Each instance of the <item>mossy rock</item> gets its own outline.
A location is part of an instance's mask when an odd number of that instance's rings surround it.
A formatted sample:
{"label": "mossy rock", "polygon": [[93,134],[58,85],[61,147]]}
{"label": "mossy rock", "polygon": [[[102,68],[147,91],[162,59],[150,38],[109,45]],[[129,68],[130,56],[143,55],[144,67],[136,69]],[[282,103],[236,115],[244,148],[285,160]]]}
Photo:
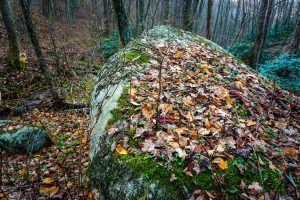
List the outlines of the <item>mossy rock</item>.
{"label": "mossy rock", "polygon": [[0,136],[0,148],[7,152],[12,154],[16,154],[35,153],[40,151],[44,148],[49,147],[52,143],[52,142],[49,136],[44,129],[37,127],[24,127],[11,132],[3,132]]}
{"label": "mossy rock", "polygon": [[[128,88],[132,77],[141,77],[150,67],[152,61],[150,56],[152,47],[159,43],[163,42],[173,45],[180,45],[190,43],[202,44],[206,48],[213,49],[223,55],[232,57],[228,52],[212,42],[188,32],[183,31],[172,27],[162,26],[158,26],[146,32],[139,38],[131,42],[123,49],[110,58],[101,69],[98,75],[92,96],[91,105],[92,133],[90,155],[92,161],[90,164],[88,172],[91,182],[91,188],[99,191],[99,199],[186,199],[190,198],[194,190],[197,189],[228,193],[235,197],[237,190],[242,179],[247,175],[248,184],[260,181],[260,177],[249,172],[242,177],[238,176],[238,167],[232,163],[236,161],[228,161],[229,169],[226,171],[219,170],[218,173],[226,179],[226,190],[221,187],[217,187],[214,181],[212,170],[208,168],[195,176],[191,177],[183,171],[186,166],[185,161],[178,160],[170,167],[167,162],[161,161],[154,163],[152,159],[142,154],[118,155],[114,152],[117,143],[125,135],[130,137],[128,143],[133,149],[139,141],[132,138],[135,130],[129,130],[124,124],[132,113],[139,111],[139,105],[130,105]],[[107,134],[107,127],[116,124],[120,125],[117,133],[111,134]],[[274,187],[280,188],[280,174],[271,180]],[[241,106],[238,113],[242,117],[248,117],[248,111]],[[170,181],[172,174],[177,177],[176,181]],[[143,83],[140,87],[148,88],[147,83]],[[275,174],[265,170],[265,174]]]}

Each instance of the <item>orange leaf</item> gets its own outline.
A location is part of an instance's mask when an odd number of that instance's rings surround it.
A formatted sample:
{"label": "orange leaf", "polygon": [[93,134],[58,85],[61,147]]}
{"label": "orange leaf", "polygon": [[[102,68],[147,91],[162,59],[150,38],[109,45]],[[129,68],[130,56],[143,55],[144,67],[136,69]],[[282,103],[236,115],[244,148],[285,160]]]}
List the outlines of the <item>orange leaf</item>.
{"label": "orange leaf", "polygon": [[206,129],[210,129],[211,125],[209,119],[207,118],[205,118],[205,125]]}
{"label": "orange leaf", "polygon": [[116,148],[116,152],[121,155],[125,155],[129,153],[128,152],[126,149],[124,149],[119,143]]}
{"label": "orange leaf", "polygon": [[58,193],[59,189],[59,188],[55,186],[41,185],[39,188],[40,193],[51,196],[53,196]]}
{"label": "orange leaf", "polygon": [[225,162],[222,158],[218,163],[218,165],[221,169],[225,170],[223,169],[228,169],[228,164],[226,160]]}
{"label": "orange leaf", "polygon": [[184,54],[180,51],[177,51],[174,57],[174,58],[181,59],[182,58],[182,54]]}
{"label": "orange leaf", "polygon": [[296,148],[292,147],[289,147],[284,150],[284,154],[289,156],[292,157],[297,157],[298,151],[297,152]]}
{"label": "orange leaf", "polygon": [[226,104],[232,106],[234,102],[233,101],[231,97],[229,96],[227,96],[226,99]]}

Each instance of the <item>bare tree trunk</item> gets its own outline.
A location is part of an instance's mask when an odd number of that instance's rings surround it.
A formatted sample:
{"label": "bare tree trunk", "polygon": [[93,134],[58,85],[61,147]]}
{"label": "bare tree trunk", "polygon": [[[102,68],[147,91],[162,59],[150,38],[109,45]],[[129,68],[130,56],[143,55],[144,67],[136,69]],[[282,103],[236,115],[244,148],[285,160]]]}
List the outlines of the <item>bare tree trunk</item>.
{"label": "bare tree trunk", "polygon": [[103,29],[103,34],[105,35],[109,35],[109,4],[108,0],[103,0],[103,6],[104,10],[102,11],[104,11],[103,26],[104,26]]}
{"label": "bare tree trunk", "polygon": [[49,72],[44,58],[40,47],[37,35],[34,29],[32,20],[30,14],[30,9],[27,0],[20,0],[20,3],[25,20],[26,26],[33,46],[40,65],[40,69],[45,78],[47,83],[50,88],[50,92],[53,99],[55,103],[61,103],[62,99],[59,96],[57,92],[54,87],[54,84],[53,79]]}
{"label": "bare tree trunk", "polygon": [[[288,52],[292,54],[296,54],[297,50],[298,51],[300,43],[300,18],[298,15],[297,23],[295,28],[294,33],[292,40],[288,49]],[[299,11],[299,6],[298,8],[298,13]]]}
{"label": "bare tree trunk", "polygon": [[212,12],[213,0],[208,0],[207,15],[206,31],[206,35],[207,39],[211,39],[211,24]]}
{"label": "bare tree trunk", "polygon": [[145,0],[138,0],[139,2],[139,26],[141,29],[142,32],[144,30],[145,16]]}
{"label": "bare tree trunk", "polygon": [[183,29],[188,31],[192,31],[193,24],[192,21],[192,13],[191,9],[192,5],[192,1],[190,0],[188,1],[184,1],[183,4],[183,22],[182,27]]}
{"label": "bare tree trunk", "polygon": [[264,45],[267,38],[268,32],[269,32],[270,20],[271,14],[273,10],[274,1],[273,0],[269,0],[268,5],[265,21],[263,33],[264,35],[263,39],[263,43]]}
{"label": "bare tree trunk", "polygon": [[261,55],[262,54],[263,44],[264,33],[265,17],[268,5],[268,0],[262,0],[259,12],[258,21],[256,29],[256,33],[254,46],[252,49],[253,55],[251,63],[253,67],[255,67],[259,64]]}
{"label": "bare tree trunk", "polygon": [[7,56],[7,61],[10,66],[18,68],[20,67],[19,58],[19,52],[20,54],[19,45],[19,39],[16,27],[10,5],[8,1],[9,0],[0,0],[0,9],[5,27],[5,28],[7,32],[9,43],[9,48]]}
{"label": "bare tree trunk", "polygon": [[112,1],[115,15],[118,27],[119,35],[121,43],[122,46],[124,47],[130,40],[131,36],[131,32],[129,28],[128,20],[125,11],[124,6],[122,0],[114,0]]}
{"label": "bare tree trunk", "polygon": [[166,24],[170,23],[169,14],[169,2],[170,4],[169,0],[163,0],[163,13],[164,19],[163,17],[164,21],[164,24]]}

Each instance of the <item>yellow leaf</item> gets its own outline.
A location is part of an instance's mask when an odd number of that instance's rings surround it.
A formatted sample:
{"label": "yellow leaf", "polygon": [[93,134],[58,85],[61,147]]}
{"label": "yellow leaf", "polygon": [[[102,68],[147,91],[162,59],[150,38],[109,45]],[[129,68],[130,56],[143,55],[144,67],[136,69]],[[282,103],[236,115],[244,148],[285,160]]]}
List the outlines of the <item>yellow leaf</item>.
{"label": "yellow leaf", "polygon": [[24,53],[20,53],[19,58],[20,63],[25,64],[27,64],[28,63],[26,54]]}
{"label": "yellow leaf", "polygon": [[237,88],[242,88],[243,86],[242,82],[238,81],[236,81],[235,84]]}
{"label": "yellow leaf", "polygon": [[118,144],[116,148],[116,152],[119,154],[124,155],[128,154],[128,151],[125,149],[119,144]]}
{"label": "yellow leaf", "polygon": [[218,163],[218,165],[221,169],[225,170],[223,169],[228,169],[228,165],[226,160],[225,162],[222,158]]}
{"label": "yellow leaf", "polygon": [[151,120],[149,119],[154,115],[155,111],[156,110],[154,110],[146,104],[144,104],[142,110],[143,115],[145,116],[147,120]]}
{"label": "yellow leaf", "polygon": [[252,126],[256,124],[257,123],[251,120],[246,120],[246,125],[248,126]]}
{"label": "yellow leaf", "polygon": [[185,128],[187,127],[182,127],[177,129],[176,130],[177,134],[180,135],[189,129]]}
{"label": "yellow leaf", "polygon": [[135,97],[136,91],[136,89],[132,88],[128,90],[130,91],[129,92],[131,97]]}
{"label": "yellow leaf", "polygon": [[209,119],[207,117],[205,120],[205,125],[206,129],[210,129],[211,125]]}
{"label": "yellow leaf", "polygon": [[180,51],[177,51],[174,57],[174,58],[181,59],[182,58],[182,54],[184,54]]}
{"label": "yellow leaf", "polygon": [[183,99],[183,103],[187,106],[192,106],[194,104],[193,101],[185,97]]}
{"label": "yellow leaf", "polygon": [[207,65],[203,65],[202,68],[204,71],[208,73],[209,71],[209,67]]}
{"label": "yellow leaf", "polygon": [[43,181],[44,184],[50,184],[54,182],[54,180],[53,179],[48,177],[49,178],[45,178]]}
{"label": "yellow leaf", "polygon": [[53,196],[58,193],[59,189],[59,188],[55,186],[41,185],[39,188],[39,192],[42,194],[46,195]]}
{"label": "yellow leaf", "polygon": [[232,106],[234,102],[233,101],[231,97],[229,96],[227,96],[226,99],[226,104]]}

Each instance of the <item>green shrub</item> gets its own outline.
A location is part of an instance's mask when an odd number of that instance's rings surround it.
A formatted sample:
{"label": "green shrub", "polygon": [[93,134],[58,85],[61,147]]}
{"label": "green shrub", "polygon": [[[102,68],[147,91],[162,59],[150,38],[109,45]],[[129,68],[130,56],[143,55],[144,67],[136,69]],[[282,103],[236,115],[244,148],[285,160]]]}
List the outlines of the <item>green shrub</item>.
{"label": "green shrub", "polygon": [[113,31],[108,39],[106,39],[103,41],[102,42],[100,52],[101,56],[106,60],[107,59],[118,51],[119,45],[119,36],[118,31]]}
{"label": "green shrub", "polygon": [[259,71],[261,74],[266,76],[272,80],[274,80],[278,85],[284,89],[295,92],[299,92],[300,90],[300,58],[295,55],[293,55],[285,53],[276,59],[269,61],[264,64],[260,66]]}
{"label": "green shrub", "polygon": [[233,55],[239,59],[243,60],[245,63],[249,64],[249,62],[251,58],[251,49],[253,45],[253,41],[246,39],[245,38],[242,42],[234,44],[229,50],[229,52],[233,54]]}

